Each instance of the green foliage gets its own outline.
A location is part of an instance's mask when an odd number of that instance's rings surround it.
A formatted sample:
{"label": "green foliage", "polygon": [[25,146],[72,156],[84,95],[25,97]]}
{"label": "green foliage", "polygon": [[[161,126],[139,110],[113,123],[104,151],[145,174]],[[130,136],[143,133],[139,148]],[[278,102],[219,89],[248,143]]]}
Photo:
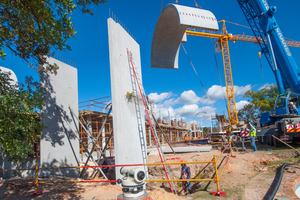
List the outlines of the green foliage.
{"label": "green foliage", "polygon": [[19,88],[11,84],[12,79],[10,79],[9,74],[0,70],[0,150],[4,152],[6,157],[10,157],[10,160],[17,162],[21,162],[28,154],[33,152],[33,143],[37,141],[41,132],[44,127],[43,123],[40,120],[40,114],[37,112],[42,108],[45,103],[44,99],[42,99],[43,91],[39,83],[33,81],[32,77],[26,77],[25,84],[19,84]]}
{"label": "green foliage", "polygon": [[254,123],[256,119],[257,119],[260,114],[260,112],[258,108],[255,104],[250,103],[246,105],[245,105],[243,109],[239,110],[237,114],[238,114],[238,117],[239,121],[245,121],[246,124],[250,123],[248,122]]}
{"label": "green foliage", "polygon": [[195,173],[197,176],[196,175],[195,179],[202,179],[203,175],[201,173],[200,174],[198,170],[196,170]]}
{"label": "green foliage", "polygon": [[[28,63],[32,67],[41,72],[49,71],[56,74],[58,67],[56,64],[51,65],[47,63],[45,55],[49,55],[50,49],[61,50],[71,50],[70,46],[66,44],[67,40],[72,37],[75,38],[75,32],[71,18],[72,12],[78,7],[82,13],[88,13],[92,15],[92,12],[87,7],[88,5],[93,4],[98,5],[107,1],[105,0],[74,0],[55,0],[51,1],[47,0],[1,0],[0,5],[0,58],[4,59],[6,55],[3,48],[6,47],[12,51],[15,55],[20,57]],[[35,66],[31,63],[31,59],[36,62]]]}
{"label": "green foliage", "polygon": [[131,92],[127,91],[126,96],[127,99],[129,100],[135,97],[135,96],[134,92]]}
{"label": "green foliage", "polygon": [[207,127],[203,127],[204,138],[205,137],[207,137],[209,132],[210,132],[210,129]]}
{"label": "green foliage", "polygon": [[266,111],[270,111],[274,110],[275,105],[275,101],[278,95],[278,89],[276,85],[274,84],[267,87],[265,87],[257,91],[251,90],[247,91],[244,95],[244,97],[246,97],[250,98],[250,103],[254,104],[259,110],[261,113]]}

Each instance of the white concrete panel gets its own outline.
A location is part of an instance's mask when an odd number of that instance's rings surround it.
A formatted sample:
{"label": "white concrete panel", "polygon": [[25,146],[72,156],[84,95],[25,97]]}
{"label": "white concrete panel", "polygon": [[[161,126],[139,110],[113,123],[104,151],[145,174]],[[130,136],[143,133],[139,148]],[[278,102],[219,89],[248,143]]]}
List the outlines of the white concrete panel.
{"label": "white concrete panel", "polygon": [[[110,60],[111,89],[113,116],[114,141],[115,159],[116,165],[125,164],[137,164],[146,163],[147,159],[145,133],[145,129],[144,106],[142,101],[138,98],[126,99],[126,93],[129,92],[138,91],[138,87],[135,83],[134,75],[131,70],[131,66],[127,52],[127,48],[130,51],[134,65],[141,80],[141,72],[140,49],[139,45],[123,28],[120,24],[116,23],[113,19],[109,18],[108,23],[109,50]],[[119,171],[119,166],[116,170],[116,180],[122,177]],[[140,97],[140,93],[138,92],[134,94],[138,97]],[[145,167],[146,172],[149,171]]]}
{"label": "white concrete panel", "polygon": [[163,68],[178,69],[178,55],[181,43],[184,37],[185,32],[188,27],[216,31],[219,29],[216,17],[210,11],[201,9],[184,6],[179,5],[169,4],[164,9],[159,18],[154,32],[151,51],[151,67],[158,68]]}
{"label": "white concrete panel", "polygon": [[10,73],[10,78],[12,79],[11,84],[11,85],[15,85],[18,84],[18,81],[15,73],[10,69],[3,67],[0,66],[0,70],[3,72]]}
{"label": "white concrete panel", "polygon": [[179,25],[184,26],[197,28],[207,30],[211,30],[216,31],[219,29],[218,25],[217,20],[213,13],[207,10],[195,8],[179,5],[170,4],[166,6],[164,10],[173,9],[177,13],[179,21]]}
{"label": "white concrete panel", "polygon": [[[44,73],[40,75],[41,86],[44,87],[46,91],[45,97],[46,101],[46,105],[41,112],[43,116],[42,120],[47,127],[41,134],[41,146],[40,167],[56,167],[79,166],[79,142],[75,135],[79,136],[78,127],[78,122],[76,119],[78,116],[78,92],[77,69],[60,61],[53,58],[47,58],[50,64],[56,63],[59,67],[57,75]],[[79,169],[67,169],[63,170],[61,169],[57,170],[44,170],[40,173],[45,176],[52,175],[59,175],[71,177],[78,177]],[[68,107],[70,106],[76,116],[72,115]]]}
{"label": "white concrete panel", "polygon": [[[175,153],[179,153],[196,152],[209,152],[212,148],[212,146],[185,146],[183,147],[172,147],[175,152]],[[173,153],[172,149],[168,147],[163,147],[162,150],[165,153]],[[155,148],[151,148],[147,149],[148,154],[149,153],[154,151],[154,152],[156,151],[157,153],[157,149]]]}

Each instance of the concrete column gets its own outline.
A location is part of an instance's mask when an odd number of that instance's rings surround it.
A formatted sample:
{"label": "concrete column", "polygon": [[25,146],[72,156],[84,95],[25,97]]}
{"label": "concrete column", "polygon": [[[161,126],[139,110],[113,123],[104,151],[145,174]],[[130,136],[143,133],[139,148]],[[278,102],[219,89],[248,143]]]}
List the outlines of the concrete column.
{"label": "concrete column", "polygon": [[[88,115],[87,118],[87,129],[92,135],[92,120],[90,115]],[[88,133],[87,135],[87,139],[88,147],[89,152],[91,150],[93,145],[93,141],[91,137],[90,138]]]}
{"label": "concrete column", "polygon": [[[106,133],[105,124],[101,134],[103,135],[101,135],[102,137],[102,148],[103,150],[106,144],[106,140],[105,135],[106,137]],[[103,113],[105,113],[105,109],[106,110],[104,107]],[[105,155],[106,157],[106,153],[105,151]]]}
{"label": "concrete column", "polygon": [[[132,66],[129,60],[128,52],[129,52],[132,62],[139,77],[140,81],[142,81],[140,53],[140,49],[139,45],[127,32],[121,25],[117,23],[111,18],[107,19],[108,27],[109,51],[110,64],[111,86],[113,120],[115,163],[116,165],[125,164],[136,164],[147,163],[147,154],[144,111],[144,107],[143,102],[138,99],[142,99],[132,70]],[[120,167],[116,167],[115,171],[116,175],[116,179],[120,179],[124,176],[120,174]],[[135,92],[137,98],[126,98],[126,92]],[[146,172],[146,177],[148,177],[148,167],[143,168]]]}
{"label": "concrete column", "polygon": [[102,148],[103,150],[106,144],[106,137],[105,139],[106,135],[106,131],[105,127],[104,127],[101,134],[102,138]]}

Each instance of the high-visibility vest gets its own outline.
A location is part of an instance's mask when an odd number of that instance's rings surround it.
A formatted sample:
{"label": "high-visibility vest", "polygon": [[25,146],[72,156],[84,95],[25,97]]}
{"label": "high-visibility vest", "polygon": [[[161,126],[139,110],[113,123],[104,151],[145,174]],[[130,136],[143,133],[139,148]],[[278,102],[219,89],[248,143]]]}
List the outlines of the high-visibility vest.
{"label": "high-visibility vest", "polygon": [[226,131],[226,135],[230,136],[231,134],[231,128],[227,128]]}
{"label": "high-visibility vest", "polygon": [[250,133],[251,138],[252,137],[256,137],[256,130],[254,130],[252,129]]}

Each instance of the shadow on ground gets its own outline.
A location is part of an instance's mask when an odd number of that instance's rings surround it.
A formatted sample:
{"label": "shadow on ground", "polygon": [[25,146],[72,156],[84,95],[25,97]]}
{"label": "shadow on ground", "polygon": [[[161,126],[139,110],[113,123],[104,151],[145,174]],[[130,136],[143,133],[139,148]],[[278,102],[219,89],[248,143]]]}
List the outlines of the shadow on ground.
{"label": "shadow on ground", "polygon": [[[34,184],[26,184],[15,183],[13,184],[5,184],[0,186],[0,199],[5,200],[10,200],[12,199],[17,200],[42,199],[46,199],[44,200],[53,199],[68,199],[77,200],[82,199],[80,193],[84,191],[87,188],[83,186],[85,185],[71,184],[68,183],[68,185],[64,184],[64,187],[60,186],[63,184],[43,184],[43,185],[39,187],[39,191],[43,189],[43,194],[33,195],[36,190],[36,185]],[[35,180],[30,180],[33,181]]]}

